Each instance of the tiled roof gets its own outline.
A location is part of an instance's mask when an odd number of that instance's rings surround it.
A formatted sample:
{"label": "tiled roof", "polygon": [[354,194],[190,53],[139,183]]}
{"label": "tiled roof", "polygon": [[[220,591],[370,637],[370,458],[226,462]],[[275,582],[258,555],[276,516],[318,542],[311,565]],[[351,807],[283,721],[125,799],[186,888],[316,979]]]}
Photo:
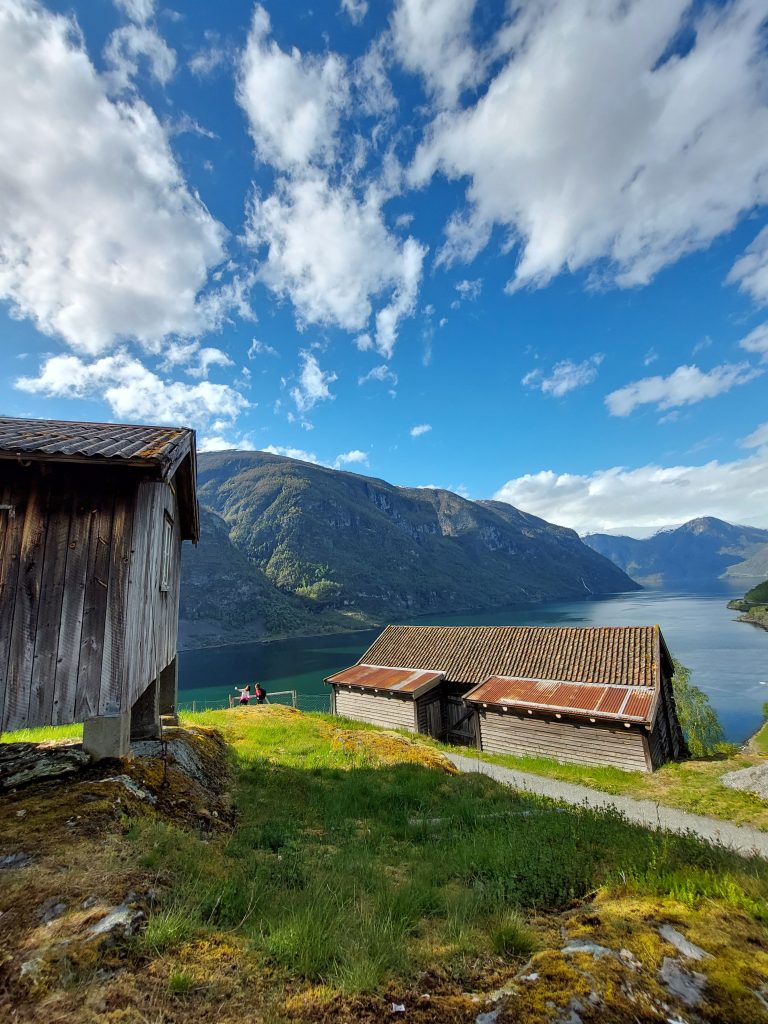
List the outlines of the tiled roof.
{"label": "tiled roof", "polygon": [[156,465],[164,471],[175,469],[181,460],[194,446],[194,432],[189,428],[25,419],[0,417],[0,458],[23,456],[29,458],[88,462],[109,460],[117,463]]}
{"label": "tiled roof", "polygon": [[485,681],[465,695],[464,699],[475,703],[552,712],[604,720],[616,720],[646,723],[652,720],[655,692],[651,687],[604,685],[585,683],[564,683],[547,681],[514,679],[495,676]]}
{"label": "tiled roof", "polygon": [[408,665],[418,669],[444,672],[448,681],[476,685],[495,675],[520,679],[641,686],[657,686],[660,676],[660,653],[663,643],[658,626],[633,627],[388,626],[363,655],[361,663],[393,666]]}
{"label": "tiled roof", "polygon": [[414,698],[426,692],[443,679],[443,673],[416,670],[409,668],[384,667],[370,664],[358,664],[326,678],[326,683],[349,685],[370,689],[393,691],[406,694]]}

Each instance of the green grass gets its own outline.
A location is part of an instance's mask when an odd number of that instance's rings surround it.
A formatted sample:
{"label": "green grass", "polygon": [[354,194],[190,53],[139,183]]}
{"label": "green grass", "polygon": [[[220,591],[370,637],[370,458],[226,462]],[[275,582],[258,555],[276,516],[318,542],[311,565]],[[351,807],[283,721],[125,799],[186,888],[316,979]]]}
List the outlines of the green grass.
{"label": "green grass", "polygon": [[363,753],[350,754],[333,745],[331,730],[324,716],[253,716],[252,723],[224,711],[188,716],[196,723],[220,727],[235,750],[238,827],[227,840],[203,840],[159,822],[137,823],[128,835],[143,863],[166,881],[167,900],[152,916],[142,942],[152,949],[168,951],[193,937],[225,932],[241,936],[272,969],[349,993],[379,990],[392,979],[413,979],[419,971],[437,968],[461,978],[468,962],[526,958],[538,943],[529,923],[538,915],[560,910],[602,888],[631,887],[661,895],[681,893],[692,906],[714,897],[761,917],[768,888],[768,865],[741,859],[688,837],[654,834],[627,822],[619,814],[560,808],[544,800],[514,792],[481,775],[452,776],[416,765],[379,766]]}
{"label": "green grass", "polygon": [[768,722],[765,722],[753,738],[753,744],[760,753],[764,755],[768,755]]}
{"label": "green grass", "polygon": [[14,732],[6,732],[0,733],[0,743],[27,742],[32,742],[36,743],[50,741],[68,739],[82,739],[82,724],[74,724],[65,726],[55,726],[18,730]]}
{"label": "green grass", "polygon": [[[720,780],[723,774],[760,763],[759,757],[729,752],[711,757],[667,764],[652,773],[630,772],[608,766],[590,766],[559,762],[541,757],[522,757],[481,753],[477,756],[486,761],[522,771],[583,785],[613,794],[651,800],[688,811],[749,825],[768,831],[768,805],[753,794],[724,786]],[[763,729],[758,742],[763,753],[768,754],[768,730]],[[467,749],[441,746],[445,750],[466,754]]]}

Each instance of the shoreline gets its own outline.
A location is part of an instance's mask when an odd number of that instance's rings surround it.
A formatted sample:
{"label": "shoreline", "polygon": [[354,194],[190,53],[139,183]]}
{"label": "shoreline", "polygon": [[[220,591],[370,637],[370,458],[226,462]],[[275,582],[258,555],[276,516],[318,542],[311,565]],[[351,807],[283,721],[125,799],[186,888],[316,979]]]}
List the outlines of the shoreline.
{"label": "shoreline", "polygon": [[179,646],[177,650],[179,654],[191,653],[195,651],[217,649],[215,648],[275,643],[288,640],[299,640],[325,637],[350,635],[384,628],[384,624],[374,624],[374,625],[345,630],[335,630],[312,633],[293,633],[248,639],[228,640],[219,640],[209,643],[202,643],[191,646]]}

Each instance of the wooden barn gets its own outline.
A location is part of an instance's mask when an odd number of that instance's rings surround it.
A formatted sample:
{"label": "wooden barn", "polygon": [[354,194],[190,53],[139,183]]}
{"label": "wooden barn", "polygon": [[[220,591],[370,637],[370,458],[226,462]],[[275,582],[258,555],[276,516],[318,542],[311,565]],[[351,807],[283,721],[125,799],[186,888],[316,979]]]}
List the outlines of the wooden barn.
{"label": "wooden barn", "polygon": [[176,663],[181,541],[198,541],[195,434],[190,429],[0,418],[0,729],[7,730],[84,721],[84,746],[94,757],[126,755],[131,739],[159,736],[160,714],[174,714],[177,688]]}
{"label": "wooden barn", "polygon": [[619,767],[626,770],[650,771],[667,761],[687,756],[687,749],[677,717],[671,683],[673,664],[659,627],[492,627],[388,626],[365,653],[358,664],[326,678],[332,689],[332,710],[337,714],[387,727],[404,728],[455,743],[474,743],[483,751],[521,755],[536,755],[563,761]]}

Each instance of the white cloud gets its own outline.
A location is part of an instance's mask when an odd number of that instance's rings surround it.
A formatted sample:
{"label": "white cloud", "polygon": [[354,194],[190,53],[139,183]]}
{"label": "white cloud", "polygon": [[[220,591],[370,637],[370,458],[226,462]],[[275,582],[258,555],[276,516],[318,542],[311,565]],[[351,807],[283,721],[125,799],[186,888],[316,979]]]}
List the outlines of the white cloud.
{"label": "white cloud", "polygon": [[197,444],[197,450],[200,452],[211,452],[229,450],[250,451],[256,449],[253,443],[247,436],[239,437],[229,437],[219,434],[205,435],[198,439]]}
{"label": "white cloud", "polygon": [[119,339],[133,338],[148,346],[157,346],[166,335],[195,336],[215,326],[223,311],[216,300],[199,298],[211,268],[222,260],[225,232],[185,183],[169,147],[166,134],[151,109],[136,98],[110,103],[105,84],[86,57],[76,24],[22,0],[7,0],[0,10],[0,236],[0,297],[10,303],[13,315],[31,319],[42,333],[61,336],[73,347],[90,355],[105,351]]}
{"label": "white cloud", "polygon": [[763,447],[768,448],[768,421],[760,425],[749,435],[741,440],[740,445],[745,448],[759,448]]}
{"label": "white cloud", "polygon": [[367,373],[358,378],[358,384],[361,385],[373,380],[383,382],[388,382],[395,386],[398,382],[397,374],[393,372],[387,364],[382,364],[373,368]]}
{"label": "white cloud", "polygon": [[203,347],[196,354],[197,364],[188,368],[185,372],[190,376],[203,379],[208,377],[211,367],[218,366],[226,367],[234,365],[232,360],[223,350],[213,347]]}
{"label": "white cloud", "polygon": [[155,11],[155,0],[115,0],[115,4],[117,8],[122,10],[130,19],[142,25],[153,16]]}
{"label": "white cloud", "polygon": [[643,363],[645,366],[649,366],[659,358],[657,351],[652,346],[646,353],[643,359]]}
{"label": "white cloud", "polygon": [[61,355],[47,358],[38,377],[22,377],[14,385],[24,392],[59,398],[105,400],[118,420],[160,423],[190,424],[202,430],[214,419],[226,422],[234,420],[250,403],[231,386],[205,381],[195,384],[163,379],[144,365],[141,361],[122,350],[89,362],[75,355]]}
{"label": "white cloud", "polygon": [[111,68],[108,78],[111,91],[121,92],[130,88],[139,71],[139,57],[145,57],[150,74],[160,85],[165,86],[173,76],[176,66],[176,53],[166,43],[154,29],[143,25],[130,25],[118,28],[109,37],[104,53],[105,61]]}
{"label": "white cloud", "polygon": [[336,397],[330,392],[330,385],[338,379],[336,373],[323,371],[320,367],[317,358],[310,352],[304,349],[301,353],[303,364],[299,378],[299,384],[291,390],[291,395],[299,411],[303,413],[309,411],[320,401],[332,400]]}
{"label": "white cloud", "polygon": [[471,20],[476,0],[398,0],[391,21],[394,50],[400,62],[407,70],[421,75],[428,91],[439,105],[449,107],[455,105],[463,89],[478,81],[481,70],[481,59],[472,46],[470,35]]}
{"label": "white cloud", "polygon": [[733,266],[727,278],[727,282],[738,284],[740,290],[750,295],[757,304],[764,305],[768,302],[768,228],[764,228],[756,237],[744,254]]}
{"label": "white cloud", "polygon": [[541,390],[542,394],[560,397],[571,391],[587,385],[595,380],[600,365],[604,357],[602,353],[597,353],[577,364],[570,360],[564,360],[555,364],[550,375],[546,376],[542,370],[538,369],[531,371],[523,377],[521,382],[524,386]]}
{"label": "white cloud", "polygon": [[432,426],[429,424],[421,424],[413,426],[410,430],[410,436],[415,438],[424,435],[432,430]]}
{"label": "white cloud", "polygon": [[352,450],[348,452],[339,454],[334,461],[334,468],[339,470],[342,466],[355,464],[368,466],[369,453],[358,450]]}
{"label": "white cloud", "polygon": [[[509,245],[519,245],[519,259],[509,286],[542,285],[564,270],[574,271],[599,264],[602,279],[625,287],[647,283],[660,269],[733,228],[743,215],[768,199],[768,108],[765,99],[761,28],[765,15],[765,0],[736,0],[731,4],[693,6],[686,0],[601,0],[536,0],[515,7],[513,20],[499,38],[506,60],[477,103],[465,110],[437,117],[411,168],[412,181],[423,184],[439,169],[452,179],[468,178],[468,209],[452,220],[442,261],[472,258],[487,242],[494,224],[507,229]],[[754,293],[764,291],[755,274],[742,266],[739,280]],[[683,29],[692,46],[686,53],[675,52],[675,42]],[[761,253],[768,245],[768,230],[763,237]]]}
{"label": "white cloud", "polygon": [[762,356],[762,361],[768,361],[768,322],[760,325],[752,331],[743,339],[739,343],[740,347],[746,351]]}
{"label": "white cloud", "polygon": [[354,24],[361,23],[368,11],[368,0],[341,0],[340,9],[346,12]]}
{"label": "white cloud", "polygon": [[364,331],[372,314],[372,298],[391,291],[391,300],[376,316],[376,348],[388,358],[394,346],[399,321],[413,311],[426,250],[411,237],[402,243],[386,229],[378,197],[371,194],[361,203],[345,184],[334,189],[323,176],[315,175],[305,178],[280,181],[274,193],[263,201],[257,194],[251,204],[247,239],[254,248],[268,247],[258,272],[261,280],[280,297],[289,297],[295,306],[300,322],[339,326],[349,331]]}
{"label": "white cloud", "polygon": [[480,295],[482,288],[482,279],[469,280],[465,279],[455,283],[455,289],[463,300],[475,301]]}
{"label": "white cloud", "polygon": [[218,70],[229,62],[232,56],[228,48],[221,41],[218,33],[207,29],[204,34],[206,46],[197,51],[188,62],[188,66],[194,75],[200,78],[206,78],[211,76]]}
{"label": "white cloud", "polygon": [[720,365],[707,372],[700,371],[697,366],[682,365],[667,377],[657,376],[645,378],[631,383],[609,394],[604,401],[612,416],[627,416],[636,408],[645,404],[654,404],[659,411],[696,403],[725,393],[735,386],[744,385],[762,373],[745,363]]}
{"label": "white cloud", "polygon": [[496,500],[506,501],[525,511],[584,533],[632,526],[657,528],[678,524],[703,515],[710,515],[732,522],[768,527],[768,447],[764,447],[748,457],[730,462],[713,461],[699,466],[686,465],[667,467],[648,465],[632,469],[621,467],[599,470],[587,475],[557,474],[549,470],[509,480],[494,496]]}
{"label": "white cloud", "polygon": [[315,454],[298,448],[282,446],[269,445],[259,450],[267,453],[316,464],[321,464]]}
{"label": "white cloud", "polygon": [[259,355],[279,356],[278,351],[273,347],[254,338],[248,350],[247,354],[249,359],[254,359]]}
{"label": "white cloud", "polygon": [[[386,115],[395,109],[398,104],[387,73],[387,62],[384,42],[381,36],[369,48],[364,55],[354,62],[352,83],[355,90],[355,104],[365,114],[372,116]],[[376,146],[378,131],[372,137],[372,141]]]}
{"label": "white cloud", "polygon": [[347,103],[349,92],[344,61],[334,53],[323,57],[305,56],[294,47],[289,54],[281,50],[275,41],[269,41],[270,17],[262,6],[256,5],[246,46],[240,61],[237,88],[237,100],[246,112],[258,158],[284,170],[296,169],[312,162],[324,163],[332,158],[340,113]]}

